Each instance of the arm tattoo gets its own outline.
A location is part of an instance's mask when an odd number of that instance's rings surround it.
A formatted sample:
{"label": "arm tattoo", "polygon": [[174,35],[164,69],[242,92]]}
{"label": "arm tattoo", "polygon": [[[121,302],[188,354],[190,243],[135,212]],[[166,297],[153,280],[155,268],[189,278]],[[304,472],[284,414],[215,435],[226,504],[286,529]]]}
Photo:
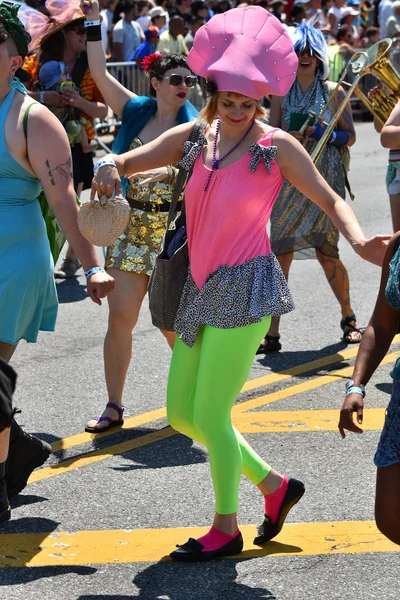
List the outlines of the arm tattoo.
{"label": "arm tattoo", "polygon": [[68,180],[72,175],[71,168],[72,162],[70,157],[65,163],[62,163],[58,165],[55,169],[56,172],[61,179]]}
{"label": "arm tattoo", "polygon": [[[69,157],[67,161],[58,165],[53,169],[51,168],[50,163],[48,158],[45,162],[49,178],[52,185],[54,186],[56,185],[55,178],[54,174],[60,179],[65,181],[69,181],[73,176],[72,169],[72,161]],[[53,170],[55,171],[53,175]]]}
{"label": "arm tattoo", "polygon": [[46,164],[47,169],[49,178],[52,185],[55,186],[55,183],[51,167],[50,166],[49,160],[47,159],[45,164]]}

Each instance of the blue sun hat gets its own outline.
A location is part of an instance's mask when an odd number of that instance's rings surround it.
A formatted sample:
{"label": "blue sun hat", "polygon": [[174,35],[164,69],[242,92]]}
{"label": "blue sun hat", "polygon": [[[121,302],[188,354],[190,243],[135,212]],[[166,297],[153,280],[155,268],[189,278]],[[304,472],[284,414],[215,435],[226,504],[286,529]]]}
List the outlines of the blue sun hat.
{"label": "blue sun hat", "polygon": [[54,61],[49,61],[43,64],[39,71],[39,81],[41,86],[44,90],[48,90],[55,86],[65,71],[65,66],[63,62],[56,61],[52,60]]}

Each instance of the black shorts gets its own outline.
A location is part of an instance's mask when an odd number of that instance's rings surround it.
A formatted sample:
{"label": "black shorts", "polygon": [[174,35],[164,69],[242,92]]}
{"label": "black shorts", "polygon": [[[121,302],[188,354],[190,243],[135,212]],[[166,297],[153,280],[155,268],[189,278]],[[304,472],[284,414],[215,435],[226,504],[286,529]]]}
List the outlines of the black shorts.
{"label": "black shorts", "polygon": [[81,144],[75,144],[71,149],[73,165],[73,174],[75,191],[77,190],[79,183],[83,183],[83,190],[92,188],[91,187],[93,176],[93,160],[92,153],[83,153]]}
{"label": "black shorts", "polygon": [[16,374],[12,367],[1,359],[0,360],[0,432],[6,427],[10,426],[13,414],[12,403],[12,397],[15,390],[16,380]]}

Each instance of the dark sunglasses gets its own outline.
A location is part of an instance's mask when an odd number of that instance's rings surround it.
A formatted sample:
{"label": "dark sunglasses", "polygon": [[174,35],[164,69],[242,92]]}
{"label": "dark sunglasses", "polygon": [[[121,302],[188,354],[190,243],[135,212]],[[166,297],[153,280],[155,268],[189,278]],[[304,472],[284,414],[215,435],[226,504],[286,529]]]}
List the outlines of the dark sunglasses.
{"label": "dark sunglasses", "polygon": [[191,75],[189,75],[184,77],[181,75],[177,74],[173,74],[167,77],[161,76],[159,76],[163,79],[165,79],[169,80],[169,84],[176,87],[180,86],[183,82],[184,82],[186,86],[190,88],[195,86],[197,82],[197,76]]}
{"label": "dark sunglasses", "polygon": [[84,25],[79,25],[70,29],[73,31],[78,35],[83,35],[87,33]]}

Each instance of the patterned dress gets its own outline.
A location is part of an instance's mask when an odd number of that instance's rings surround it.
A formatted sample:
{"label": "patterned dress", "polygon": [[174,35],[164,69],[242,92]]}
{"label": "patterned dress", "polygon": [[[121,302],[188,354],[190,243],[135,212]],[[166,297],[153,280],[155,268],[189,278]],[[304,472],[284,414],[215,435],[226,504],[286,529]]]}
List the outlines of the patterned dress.
{"label": "patterned dress", "polygon": [[[318,249],[323,255],[339,258],[338,246],[339,232],[330,219],[321,209],[286,181],[272,211],[271,222],[271,244],[272,250],[276,255],[295,252],[295,258],[315,258],[315,253],[313,249]],[[291,117],[300,114],[307,116],[310,111],[314,111],[318,116],[330,96],[326,83],[317,78],[305,94],[296,80],[288,94],[284,98],[282,104],[282,130],[289,131]],[[340,149],[330,144],[326,144],[317,165],[320,173],[330,186],[340,197],[345,198],[345,172]],[[306,152],[311,153],[317,142],[311,141],[305,145]],[[333,114],[329,108],[323,117],[329,122]]]}
{"label": "patterned dress", "polygon": [[[126,271],[144,274],[150,276],[153,269],[162,239],[166,229],[168,212],[157,212],[153,213],[131,208],[129,223],[125,231],[115,243],[107,249],[106,262],[106,269],[115,268]],[[135,179],[130,182],[127,191],[127,197],[140,202],[150,202],[154,204],[160,204],[171,201],[173,187],[162,182],[139,185],[140,179]],[[139,138],[135,138],[129,149],[134,149],[139,147],[143,144]]]}

